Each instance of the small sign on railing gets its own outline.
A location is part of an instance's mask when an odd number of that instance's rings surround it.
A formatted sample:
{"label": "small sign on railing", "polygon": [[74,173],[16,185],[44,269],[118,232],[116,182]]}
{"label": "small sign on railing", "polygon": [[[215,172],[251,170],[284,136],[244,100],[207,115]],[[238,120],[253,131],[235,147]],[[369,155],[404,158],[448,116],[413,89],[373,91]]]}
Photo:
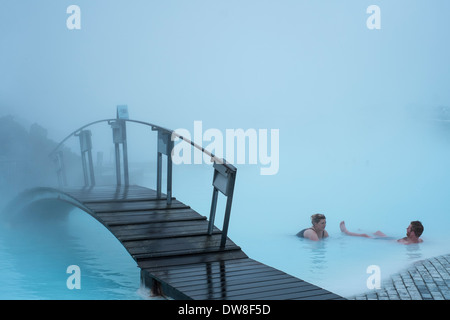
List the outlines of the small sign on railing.
{"label": "small sign on railing", "polygon": [[126,105],[118,105],[117,108],[117,119],[123,119],[127,120],[129,119],[128,106]]}
{"label": "small sign on railing", "polygon": [[213,186],[223,193],[226,197],[227,196],[233,191],[229,189],[234,188],[234,180],[231,179],[231,175],[232,173],[224,166],[226,165],[214,163],[213,166],[215,170],[214,173],[213,182]]}
{"label": "small sign on railing", "polygon": [[213,191],[213,195],[211,203],[210,219],[208,227],[208,234],[211,235],[213,230],[216,210],[218,197],[218,191],[222,192],[227,198],[224,220],[222,231],[222,235],[220,245],[221,248],[224,248],[226,243],[229,222],[235,182],[236,176],[236,170],[233,166],[224,164],[214,163]]}

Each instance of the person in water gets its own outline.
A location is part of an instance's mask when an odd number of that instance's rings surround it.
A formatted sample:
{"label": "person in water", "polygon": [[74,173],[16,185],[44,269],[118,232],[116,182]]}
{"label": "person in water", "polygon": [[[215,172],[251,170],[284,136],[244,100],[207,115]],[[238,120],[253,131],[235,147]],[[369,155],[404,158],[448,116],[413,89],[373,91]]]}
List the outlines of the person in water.
{"label": "person in water", "polygon": [[[408,245],[411,244],[424,242],[420,237],[422,235],[424,228],[420,221],[412,221],[407,228],[406,237],[397,240],[397,242]],[[340,224],[340,228],[342,232],[346,234],[351,236],[355,236],[371,238],[388,238],[383,232],[379,231],[375,232],[373,236],[363,233],[356,233],[348,231],[345,225],[344,220]]]}
{"label": "person in water", "polygon": [[304,229],[297,233],[297,236],[302,238],[306,238],[315,241],[326,238],[328,237],[328,233],[325,229],[326,225],[326,219],[325,215],[321,214],[315,214],[311,216],[312,227]]}

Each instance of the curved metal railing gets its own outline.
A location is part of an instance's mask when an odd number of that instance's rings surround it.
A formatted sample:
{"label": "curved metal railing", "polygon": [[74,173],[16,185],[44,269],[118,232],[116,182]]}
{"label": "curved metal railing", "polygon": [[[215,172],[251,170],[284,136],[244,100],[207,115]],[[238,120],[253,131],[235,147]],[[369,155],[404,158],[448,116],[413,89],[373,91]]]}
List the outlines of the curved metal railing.
{"label": "curved metal railing", "polygon": [[[190,144],[194,147],[211,157],[211,161],[221,164],[226,164],[231,168],[229,169],[235,170],[236,168],[230,164],[226,162],[226,160],[222,158],[219,158],[204,148],[190,140],[177,133],[173,130],[168,129],[151,123],[137,120],[127,119],[120,119],[124,121],[141,124],[151,127],[153,131],[159,130],[164,131],[170,133],[173,137],[178,138]],[[50,154],[52,156],[61,148],[68,139],[76,135],[84,129],[99,123],[106,122],[110,123],[118,120],[116,119],[104,119],[102,120],[98,120],[87,124],[79,128],[71,133],[58,144]]]}
{"label": "curved metal railing", "polygon": [[[96,183],[95,178],[92,156],[92,133],[87,128],[97,124],[106,122],[111,126],[113,135],[113,142],[115,146],[115,165],[117,186],[122,186],[122,168],[123,170],[123,183],[125,187],[129,185],[127,140],[126,127],[127,122],[140,124],[151,127],[153,131],[157,131],[158,135],[157,140],[157,179],[156,183],[157,198],[162,200],[162,156],[167,155],[167,170],[166,184],[167,188],[166,197],[167,205],[170,206],[172,202],[172,153],[175,139],[179,139],[208,155],[213,163],[214,172],[213,175],[213,192],[208,229],[208,234],[212,235],[219,191],[227,197],[227,201],[225,211],[224,224],[222,230],[221,248],[225,246],[231,210],[232,201],[237,170],[233,165],[229,163],[224,159],[216,156],[206,149],[174,131],[151,123],[137,120],[132,120],[127,117],[120,117],[119,107],[124,108],[118,105],[117,118],[98,120],[87,124],[72,132],[59,143],[50,154],[55,163],[59,187],[63,188],[67,186],[67,182],[62,147],[69,138],[74,137],[79,137],[84,180],[86,187],[94,187]],[[120,147],[122,145],[122,158],[121,156]],[[128,111],[125,108],[126,116]],[[121,158],[123,162],[121,166]]]}

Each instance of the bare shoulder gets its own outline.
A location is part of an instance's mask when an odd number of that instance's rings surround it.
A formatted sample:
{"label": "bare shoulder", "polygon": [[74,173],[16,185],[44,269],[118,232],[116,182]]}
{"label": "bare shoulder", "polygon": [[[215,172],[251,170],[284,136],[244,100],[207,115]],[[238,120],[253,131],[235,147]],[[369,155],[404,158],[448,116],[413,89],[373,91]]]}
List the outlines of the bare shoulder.
{"label": "bare shoulder", "polygon": [[306,230],[305,230],[304,234],[304,238],[307,238],[311,240],[317,241],[319,240],[317,235],[313,230],[309,229],[308,229]]}
{"label": "bare shoulder", "polygon": [[398,240],[396,241],[399,243],[401,243],[406,245],[418,243],[422,243],[423,241],[423,240],[419,238],[416,243],[416,241],[411,241],[406,237]]}

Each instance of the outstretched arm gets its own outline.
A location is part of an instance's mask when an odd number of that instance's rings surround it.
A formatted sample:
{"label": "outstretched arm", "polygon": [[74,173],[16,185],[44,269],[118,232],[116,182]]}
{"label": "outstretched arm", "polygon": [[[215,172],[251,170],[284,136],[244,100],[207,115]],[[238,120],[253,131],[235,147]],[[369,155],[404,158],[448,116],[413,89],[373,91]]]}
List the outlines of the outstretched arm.
{"label": "outstretched arm", "polygon": [[371,238],[369,235],[362,233],[356,233],[348,231],[345,225],[345,223],[343,220],[340,224],[340,228],[342,232],[350,236],[355,236]]}

